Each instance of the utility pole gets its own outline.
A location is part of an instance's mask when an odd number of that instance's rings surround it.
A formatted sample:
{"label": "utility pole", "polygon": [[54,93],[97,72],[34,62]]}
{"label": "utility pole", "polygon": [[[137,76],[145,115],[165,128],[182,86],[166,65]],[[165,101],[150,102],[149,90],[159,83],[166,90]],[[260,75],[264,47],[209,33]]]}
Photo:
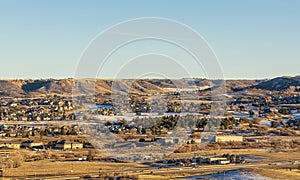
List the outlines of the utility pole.
{"label": "utility pole", "polygon": [[71,173],[75,172],[74,171],[74,163],[72,163],[72,168]]}
{"label": "utility pole", "polygon": [[99,179],[101,176],[101,172],[102,168],[99,168]]}
{"label": "utility pole", "polygon": [[0,178],[1,176],[3,180],[4,180],[4,171],[3,167],[1,168],[0,169]]}

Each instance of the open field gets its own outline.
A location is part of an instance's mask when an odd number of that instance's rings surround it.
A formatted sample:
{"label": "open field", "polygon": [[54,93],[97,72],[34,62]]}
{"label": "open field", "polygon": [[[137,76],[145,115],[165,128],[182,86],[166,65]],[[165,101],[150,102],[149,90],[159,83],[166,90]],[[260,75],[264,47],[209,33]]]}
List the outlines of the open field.
{"label": "open field", "polygon": [[300,179],[300,171],[298,170],[294,170],[290,171],[281,169],[271,169],[261,168],[257,168],[252,170],[253,172],[259,174],[263,176],[269,177],[273,179],[283,179],[296,180]]}
{"label": "open field", "polygon": [[13,178],[14,177],[20,177],[35,176],[39,177],[48,176],[54,176],[73,175],[90,174],[99,173],[99,168],[101,168],[101,172],[109,173],[114,172],[118,172],[135,169],[143,168],[144,166],[138,164],[128,163],[118,163],[96,162],[53,162],[49,160],[40,160],[42,161],[29,162],[25,162],[18,168],[10,168],[5,170],[5,176]]}
{"label": "open field", "polygon": [[[147,164],[133,163],[94,162],[90,162],[82,161],[84,162],[72,161],[58,161],[44,160],[29,162],[23,162],[21,166],[17,168],[13,168],[5,169],[5,179],[31,178],[35,177],[40,178],[67,178],[82,177],[85,175],[90,175],[93,177],[98,177],[100,171],[100,174],[106,174],[112,176],[116,174],[127,175],[138,175],[139,178],[144,179],[168,179],[192,176],[196,176],[231,170],[235,170],[244,169],[263,176],[278,179],[300,179],[300,171],[296,169],[289,170],[288,167],[291,167],[292,161],[300,160],[300,151],[278,152],[272,152],[260,149],[252,150],[249,149],[236,151],[232,149],[228,150],[203,151],[189,154],[173,154],[169,156],[178,158],[190,156],[202,156],[212,154],[219,155],[225,153],[234,153],[246,156],[250,158],[260,159],[255,162],[246,164],[226,165],[204,165],[197,168],[187,167],[154,168]],[[278,163],[278,166],[273,164]]]}
{"label": "open field", "polygon": [[[173,168],[155,169],[148,168],[147,166],[139,164],[125,163],[114,163],[92,162],[59,162],[41,161],[36,162],[32,162],[24,163],[20,168],[12,169],[7,169],[5,172],[5,177],[9,179],[29,177],[47,178],[52,176],[56,177],[59,176],[64,177],[89,175],[94,176],[99,176],[99,168],[101,168],[100,172],[104,174],[113,175],[117,173],[118,174],[139,175],[139,178],[144,179],[151,179],[153,178],[166,179],[182,177],[194,175],[214,173],[215,172],[224,171],[243,168],[252,168],[257,165],[236,165],[225,166],[223,165],[203,166],[199,168],[184,167],[180,168],[176,167]],[[262,166],[265,164],[261,164],[258,166]]]}

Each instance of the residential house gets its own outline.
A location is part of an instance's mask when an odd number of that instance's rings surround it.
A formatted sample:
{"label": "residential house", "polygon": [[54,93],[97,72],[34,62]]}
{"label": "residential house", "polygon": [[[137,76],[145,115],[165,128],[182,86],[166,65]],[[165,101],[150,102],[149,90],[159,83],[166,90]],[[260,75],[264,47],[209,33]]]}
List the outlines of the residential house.
{"label": "residential house", "polygon": [[45,145],[41,142],[39,142],[31,140],[28,140],[21,143],[21,145],[22,148],[31,148],[41,146]]}
{"label": "residential house", "polygon": [[5,147],[13,149],[20,149],[20,142],[3,142],[5,143],[0,143],[0,147]]}
{"label": "residential house", "polygon": [[69,141],[65,140],[60,140],[62,141],[57,142],[55,146],[56,149],[66,150],[67,149],[81,149],[83,148],[83,144],[78,142]]}

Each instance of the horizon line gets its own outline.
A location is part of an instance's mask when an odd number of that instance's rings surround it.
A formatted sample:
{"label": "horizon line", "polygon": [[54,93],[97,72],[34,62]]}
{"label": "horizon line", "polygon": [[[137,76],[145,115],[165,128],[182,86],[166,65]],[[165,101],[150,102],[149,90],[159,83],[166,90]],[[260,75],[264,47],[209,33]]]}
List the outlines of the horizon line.
{"label": "horizon line", "polygon": [[160,80],[167,79],[179,80],[182,79],[195,79],[214,80],[254,80],[265,80],[278,78],[282,77],[291,78],[296,77],[300,77],[300,75],[285,75],[281,76],[271,77],[259,78],[248,78],[244,77],[240,78],[215,78],[197,77],[191,77],[173,78],[161,78],[157,77],[153,78],[114,78],[110,77],[96,78],[87,77],[83,78],[67,77],[58,78],[60,77],[55,78],[51,77],[33,78],[0,78],[0,80],[55,80],[74,79],[88,79],[107,80],[134,80],[132,79],[141,80],[151,80],[162,79]]}

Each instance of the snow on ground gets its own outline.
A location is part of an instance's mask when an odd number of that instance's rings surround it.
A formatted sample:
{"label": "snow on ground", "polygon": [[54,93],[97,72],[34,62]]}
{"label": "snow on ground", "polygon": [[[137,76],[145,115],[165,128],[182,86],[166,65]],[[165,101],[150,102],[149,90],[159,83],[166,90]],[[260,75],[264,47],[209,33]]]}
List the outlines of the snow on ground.
{"label": "snow on ground", "polygon": [[271,121],[267,120],[263,120],[259,122],[259,124],[264,125],[271,127]]}
{"label": "snow on ground", "polygon": [[217,180],[224,180],[222,179],[229,180],[271,180],[273,179],[269,178],[261,176],[261,175],[246,171],[247,170],[233,170],[231,171],[227,171],[213,174],[198,176],[191,176],[186,178],[189,178],[194,179],[201,178],[205,178]]}
{"label": "snow on ground", "polygon": [[295,113],[293,114],[296,118],[300,118],[300,113]]}

